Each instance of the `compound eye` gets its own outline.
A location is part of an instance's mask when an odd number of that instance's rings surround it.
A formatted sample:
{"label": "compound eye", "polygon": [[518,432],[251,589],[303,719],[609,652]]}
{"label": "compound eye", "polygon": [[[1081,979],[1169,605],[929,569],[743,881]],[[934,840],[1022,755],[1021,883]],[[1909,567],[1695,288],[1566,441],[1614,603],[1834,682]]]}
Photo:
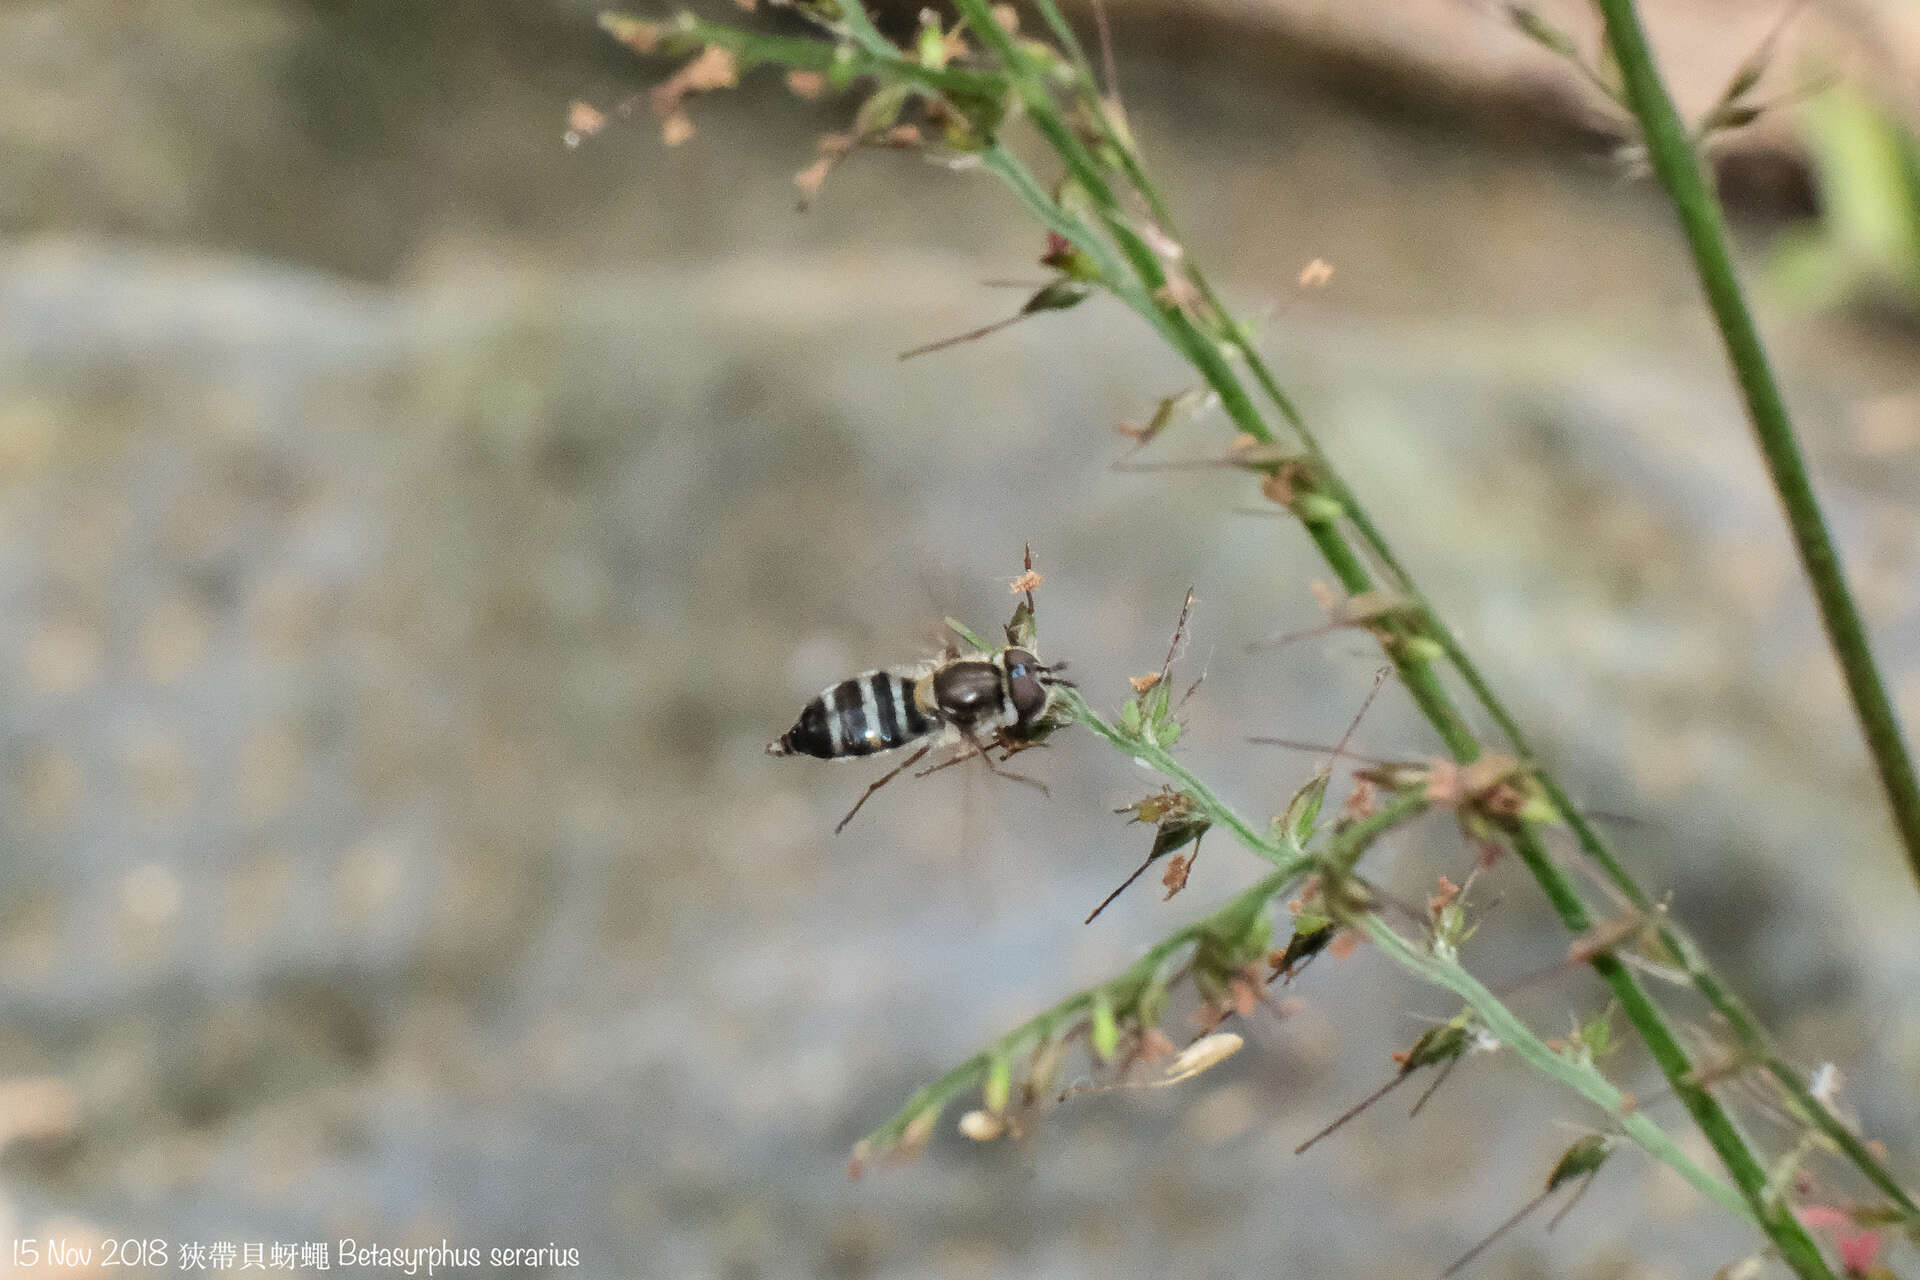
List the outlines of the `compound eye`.
{"label": "compound eye", "polygon": [[1019,724],[1024,725],[1031,723],[1043,710],[1048,700],[1047,691],[1038,678],[1030,674],[1013,676],[1009,682],[1009,691]]}
{"label": "compound eye", "polygon": [[1039,675],[1037,661],[1031,654],[1021,650],[1012,650],[1007,655],[1006,664],[1009,692],[1018,723],[1023,726],[1029,724],[1042,713],[1048,701],[1048,693]]}

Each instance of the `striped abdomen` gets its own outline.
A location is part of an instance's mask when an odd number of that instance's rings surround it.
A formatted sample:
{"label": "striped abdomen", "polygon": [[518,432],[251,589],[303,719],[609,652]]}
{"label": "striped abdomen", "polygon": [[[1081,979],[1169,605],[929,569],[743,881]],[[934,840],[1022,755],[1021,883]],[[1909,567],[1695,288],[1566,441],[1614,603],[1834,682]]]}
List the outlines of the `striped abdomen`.
{"label": "striped abdomen", "polygon": [[793,727],[767,748],[770,755],[804,754],[828,759],[862,757],[901,747],[928,735],[938,724],[924,715],[913,699],[914,678],[878,670],[839,683],[808,703]]}

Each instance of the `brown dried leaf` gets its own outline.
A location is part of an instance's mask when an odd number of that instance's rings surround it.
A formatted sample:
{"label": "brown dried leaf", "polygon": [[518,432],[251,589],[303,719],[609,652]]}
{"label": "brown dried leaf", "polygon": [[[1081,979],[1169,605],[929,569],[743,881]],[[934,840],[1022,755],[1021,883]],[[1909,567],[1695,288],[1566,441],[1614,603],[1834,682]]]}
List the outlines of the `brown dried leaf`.
{"label": "brown dried leaf", "polygon": [[1173,855],[1169,859],[1167,868],[1162,877],[1163,886],[1167,889],[1167,900],[1182,891],[1186,885],[1193,855]]}
{"label": "brown dried leaf", "polygon": [[1028,570],[1010,583],[1010,593],[1017,595],[1033,591],[1040,588],[1044,580],[1042,574],[1033,570]]}
{"label": "brown dried leaf", "polygon": [[1140,677],[1128,677],[1128,682],[1137,694],[1144,694],[1158,685],[1163,678],[1160,672],[1151,672]]}
{"label": "brown dried leaf", "polygon": [[1438,880],[1438,885],[1435,893],[1431,895],[1428,901],[1429,915],[1436,916],[1460,897],[1460,888],[1443,874]]}

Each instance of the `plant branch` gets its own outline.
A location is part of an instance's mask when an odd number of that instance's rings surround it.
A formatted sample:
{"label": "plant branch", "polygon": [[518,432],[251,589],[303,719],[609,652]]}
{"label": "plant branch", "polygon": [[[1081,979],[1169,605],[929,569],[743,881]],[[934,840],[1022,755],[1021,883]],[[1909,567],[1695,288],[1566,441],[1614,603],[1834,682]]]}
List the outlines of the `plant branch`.
{"label": "plant branch", "polygon": [[[1373,590],[1372,574],[1348,537],[1347,524],[1390,577],[1400,606],[1371,625],[1414,700],[1456,760],[1468,763],[1483,754],[1484,746],[1445,686],[1433,659],[1445,657],[1518,753],[1532,758],[1517,725],[1411,578],[1307,428],[1302,416],[1198,269],[1182,259],[1165,206],[1127,138],[1102,111],[1085,57],[1049,0],[1036,0],[1073,57],[1071,66],[1029,42],[1017,42],[993,19],[985,0],[956,0],[968,25],[999,67],[927,67],[895,50],[872,27],[857,0],[841,0],[844,30],[859,46],[818,41],[804,56],[856,74],[941,94],[979,130],[978,154],[1035,219],[1083,251],[1102,285],[1143,318],[1200,372],[1237,429],[1266,444],[1276,437],[1235,368],[1240,363],[1307,450],[1319,503],[1297,509],[1307,532],[1350,596]],[[1590,958],[1733,1178],[1748,1211],[1801,1276],[1831,1275],[1787,1206],[1767,1196],[1764,1172],[1748,1141],[1710,1092],[1693,1079],[1691,1063],[1658,1007],[1624,963],[1604,950]],[[1693,981],[1756,1059],[1762,1059],[1806,1117],[1885,1192],[1911,1211],[1911,1201],[1860,1142],[1765,1047],[1761,1031],[1685,940],[1663,921],[1660,932]],[[1255,830],[1223,804],[1158,743],[1128,734],[1096,716],[1076,694],[1066,706],[1079,722],[1192,793],[1202,812],[1286,875],[1297,874],[1299,851]],[[1570,877],[1553,859],[1535,826],[1523,823],[1511,830],[1512,845],[1571,933],[1584,933],[1593,922]],[[1649,898],[1581,817],[1557,782],[1530,758],[1529,771],[1572,827],[1583,851],[1650,919],[1658,918]],[[995,134],[1010,104],[1021,108],[1066,168],[1067,180],[1058,194],[1050,194]],[[1053,93],[1061,84],[1079,91],[1081,111],[1070,121]],[[1191,283],[1205,307],[1183,299],[1168,279],[1170,265]],[[1151,226],[1129,206],[1113,180],[1123,182],[1151,214]],[[976,77],[949,90],[931,78],[934,72]],[[973,1060],[934,1089],[961,1078],[941,1099],[966,1085]],[[1014,1033],[1027,1035],[1068,1006],[1062,1005]],[[1277,464],[1248,465],[1249,469],[1277,477]]]}
{"label": "plant branch", "polygon": [[1457,962],[1439,957],[1406,941],[1376,914],[1366,912],[1351,922],[1389,957],[1425,980],[1450,990],[1468,1004],[1487,1033],[1517,1054],[1528,1066],[1588,1099],[1605,1113],[1614,1126],[1729,1212],[1758,1225],[1753,1209],[1740,1193],[1693,1162],[1669,1136],[1643,1113],[1633,1109],[1624,1095],[1588,1062],[1553,1050]]}
{"label": "plant branch", "polygon": [[1674,205],[1709,306],[1724,343],[1760,451],[1777,494],[1873,760],[1910,868],[1920,883],[1920,785],[1895,712],[1874,659],[1870,640],[1810,480],[1786,405],[1734,268],[1724,219],[1702,171],[1694,140],[1662,83],[1632,0],[1597,0],[1622,77],[1626,101],[1638,121],[1652,167]]}
{"label": "plant branch", "polygon": [[[1326,858],[1354,859],[1381,834],[1425,810],[1425,797],[1416,793],[1395,798],[1368,819],[1350,824],[1332,837],[1325,852],[1293,854],[1277,860],[1277,868],[1211,914],[1167,935],[1118,977],[1076,993],[1025,1022],[914,1095],[898,1113],[859,1144],[854,1157],[856,1168],[874,1155],[887,1152],[928,1131],[953,1098],[983,1082],[995,1066],[1060,1038],[1103,1007],[1115,1018],[1140,1017],[1144,996],[1162,980],[1175,957],[1189,946],[1202,947],[1210,940],[1229,948],[1256,934],[1266,907]],[[1269,846],[1242,820],[1221,821],[1248,847],[1264,854]],[[1196,792],[1213,811],[1227,816],[1232,811],[1195,779]],[[1087,710],[1085,723],[1119,733]],[[1076,719],[1086,707],[1077,700]]]}
{"label": "plant branch", "polygon": [[1131,735],[1093,711],[1076,689],[1061,687],[1054,694],[1076,721],[1123,752],[1165,776],[1195,799],[1197,813],[1231,833],[1242,845],[1266,861],[1288,866],[1297,855],[1281,843],[1258,832],[1203,782],[1165,749],[1145,736]]}

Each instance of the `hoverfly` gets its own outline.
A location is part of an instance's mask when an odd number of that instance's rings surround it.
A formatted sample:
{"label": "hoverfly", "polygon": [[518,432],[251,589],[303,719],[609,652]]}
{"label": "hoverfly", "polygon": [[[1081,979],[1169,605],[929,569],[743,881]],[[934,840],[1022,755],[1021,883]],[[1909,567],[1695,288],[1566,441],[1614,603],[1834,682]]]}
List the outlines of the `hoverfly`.
{"label": "hoverfly", "polygon": [[872,784],[835,828],[839,833],[875,791],[940,747],[965,744],[968,749],[953,759],[931,767],[929,772],[977,754],[995,774],[1039,787],[1035,780],[1001,770],[988,752],[995,745],[1011,754],[1044,734],[1056,687],[1072,683],[1057,674],[1065,664],[1048,666],[1027,648],[1011,643],[997,650],[963,656],[953,651],[904,671],[876,670],[841,681],[807,703],[793,726],[765,748],[773,756],[800,754],[833,760],[862,758],[921,744],[907,759]]}

